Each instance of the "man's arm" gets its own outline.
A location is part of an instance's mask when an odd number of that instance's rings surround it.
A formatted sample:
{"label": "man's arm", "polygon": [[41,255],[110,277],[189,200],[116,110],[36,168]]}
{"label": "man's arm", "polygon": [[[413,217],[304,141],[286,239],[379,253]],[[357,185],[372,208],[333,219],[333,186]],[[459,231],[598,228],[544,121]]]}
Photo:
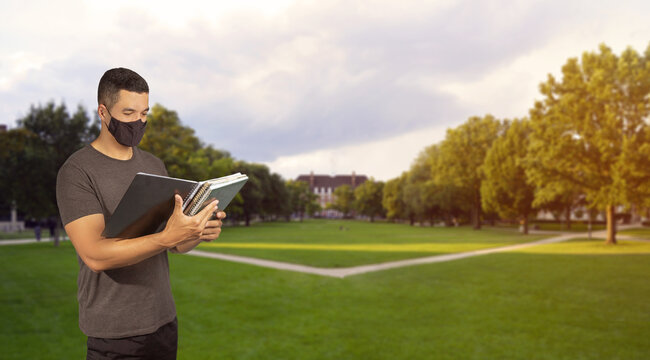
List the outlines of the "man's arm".
{"label": "man's arm", "polygon": [[[220,211],[216,213],[217,220],[209,220],[206,225],[204,232],[204,235],[216,235],[215,240],[219,236],[221,231],[222,221],[226,216],[225,212]],[[200,240],[189,241],[174,247],[170,251],[174,253],[186,253],[190,251],[204,241],[211,241],[215,239],[207,240],[198,239]]]}
{"label": "man's arm", "polygon": [[65,229],[78,254],[87,266],[93,271],[97,272],[132,265],[164,251],[189,242],[210,241],[218,237],[219,231],[210,230],[206,231],[206,226],[210,218],[216,210],[217,202],[213,201],[200,212],[194,216],[190,217],[183,214],[181,197],[176,194],[174,211],[170,217],[164,230],[158,233],[130,239],[110,238],[105,238],[101,236],[105,226],[103,214],[94,214],[83,217],[66,224]]}

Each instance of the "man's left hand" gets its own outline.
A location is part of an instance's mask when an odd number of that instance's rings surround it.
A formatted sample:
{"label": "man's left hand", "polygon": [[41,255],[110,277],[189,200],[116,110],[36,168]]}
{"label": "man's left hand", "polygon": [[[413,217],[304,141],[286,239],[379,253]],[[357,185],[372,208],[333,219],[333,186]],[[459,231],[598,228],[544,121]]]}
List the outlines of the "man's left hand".
{"label": "man's left hand", "polygon": [[226,213],[222,211],[218,211],[212,219],[207,222],[204,230],[201,236],[201,240],[208,242],[217,239],[220,234],[222,225],[222,220],[226,217]]}

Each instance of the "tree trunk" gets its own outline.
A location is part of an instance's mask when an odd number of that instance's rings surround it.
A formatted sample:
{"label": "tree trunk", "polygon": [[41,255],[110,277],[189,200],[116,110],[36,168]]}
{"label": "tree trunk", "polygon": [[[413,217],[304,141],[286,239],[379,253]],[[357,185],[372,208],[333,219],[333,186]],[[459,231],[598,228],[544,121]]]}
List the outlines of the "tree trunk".
{"label": "tree trunk", "polygon": [[481,228],[481,221],[480,217],[481,213],[481,203],[480,192],[478,189],[475,193],[474,199],[474,203],[472,207],[472,219],[473,229],[476,230],[480,230]]}
{"label": "tree trunk", "polygon": [[524,235],[528,235],[529,233],[529,223],[528,216],[524,216],[522,220],[522,227],[523,227],[522,231]]}
{"label": "tree trunk", "polygon": [[473,230],[479,230],[481,229],[480,214],[480,204],[476,205],[476,203],[472,208],[472,215],[471,213],[472,219]]}
{"label": "tree trunk", "polygon": [[606,207],[607,229],[607,235],[606,244],[613,245],[617,244],[616,237],[616,232],[615,205],[609,205]]}
{"label": "tree trunk", "polygon": [[565,210],[565,216],[566,226],[566,230],[570,230],[571,228],[571,206],[567,206],[567,207]]}
{"label": "tree trunk", "polygon": [[245,226],[248,226],[246,227],[250,226],[250,217],[247,213],[245,216]]}

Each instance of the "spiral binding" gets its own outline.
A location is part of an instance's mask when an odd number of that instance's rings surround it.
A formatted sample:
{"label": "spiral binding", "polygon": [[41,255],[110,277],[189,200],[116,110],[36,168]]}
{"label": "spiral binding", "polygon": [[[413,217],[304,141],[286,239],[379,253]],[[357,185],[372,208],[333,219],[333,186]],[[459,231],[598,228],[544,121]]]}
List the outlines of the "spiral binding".
{"label": "spiral binding", "polygon": [[197,212],[199,206],[203,203],[203,199],[206,193],[210,188],[210,184],[206,182],[207,183],[204,183],[200,189],[194,197],[188,207],[186,214],[192,216]]}

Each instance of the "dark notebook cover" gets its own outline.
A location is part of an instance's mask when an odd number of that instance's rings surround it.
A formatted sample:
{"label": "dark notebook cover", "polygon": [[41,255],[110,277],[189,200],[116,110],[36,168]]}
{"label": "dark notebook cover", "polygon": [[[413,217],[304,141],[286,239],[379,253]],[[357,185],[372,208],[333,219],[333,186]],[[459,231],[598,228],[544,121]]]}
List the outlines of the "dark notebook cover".
{"label": "dark notebook cover", "polygon": [[162,230],[164,225],[174,209],[174,196],[177,192],[185,200],[199,182],[149,174],[138,173],[135,177],[110,218],[107,222],[103,233],[105,237],[112,238],[116,237],[123,238],[132,238],[151,234]]}

